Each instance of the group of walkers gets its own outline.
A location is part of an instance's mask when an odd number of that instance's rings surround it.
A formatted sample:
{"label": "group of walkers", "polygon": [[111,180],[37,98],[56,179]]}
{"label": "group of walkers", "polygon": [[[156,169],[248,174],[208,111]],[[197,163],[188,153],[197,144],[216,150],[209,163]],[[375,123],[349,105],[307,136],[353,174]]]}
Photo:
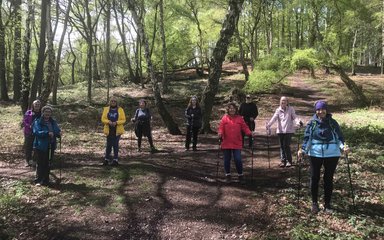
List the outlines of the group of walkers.
{"label": "group of walkers", "polygon": [[[315,214],[319,212],[318,195],[318,189],[321,168],[324,164],[324,207],[327,212],[332,211],[331,202],[333,187],[333,178],[342,150],[347,153],[350,149],[345,145],[344,138],[338,123],[329,112],[326,102],[318,101],[315,105],[315,113],[307,125],[304,134],[302,147],[298,152],[299,160],[305,155],[309,155],[310,171],[310,184],[312,200],[312,212]],[[25,148],[27,166],[33,166],[36,162],[36,185],[49,185],[50,162],[53,157],[56,146],[56,139],[61,137],[61,131],[57,123],[52,117],[52,108],[48,105],[41,108],[41,102],[37,100],[32,103],[32,108],[25,113],[23,122],[24,126]],[[250,95],[246,95],[246,101],[238,108],[237,104],[232,102],[227,105],[225,114],[221,119],[218,129],[218,136],[220,140],[220,147],[223,153],[225,179],[229,184],[232,180],[230,163],[233,156],[240,184],[245,183],[241,153],[242,148],[247,145],[244,136],[248,136],[248,147],[253,147],[253,141],[255,134],[256,119],[258,115],[258,109]],[[271,134],[271,126],[277,122],[276,132],[278,136],[280,147],[280,167],[292,167],[292,152],[290,146],[292,137],[297,127],[302,127],[303,123],[297,116],[294,109],[289,103],[288,98],[284,96],[280,100],[280,104],[271,118],[266,124],[267,134]],[[101,121],[104,125],[103,131],[106,136],[106,144],[103,165],[110,165],[115,166],[119,164],[119,141],[124,131],[126,120],[124,109],[119,105],[116,97],[110,97],[109,106],[103,108]],[[198,134],[202,125],[202,113],[197,96],[191,96],[184,114],[187,124],[185,137],[185,150],[189,151],[192,142],[192,151],[197,151]],[[141,153],[142,137],[148,137],[151,153],[157,152],[152,140],[151,125],[152,117],[145,99],[140,99],[139,104],[131,120],[134,124],[134,131],[137,138],[137,150]],[[110,156],[113,149],[113,157]]]}

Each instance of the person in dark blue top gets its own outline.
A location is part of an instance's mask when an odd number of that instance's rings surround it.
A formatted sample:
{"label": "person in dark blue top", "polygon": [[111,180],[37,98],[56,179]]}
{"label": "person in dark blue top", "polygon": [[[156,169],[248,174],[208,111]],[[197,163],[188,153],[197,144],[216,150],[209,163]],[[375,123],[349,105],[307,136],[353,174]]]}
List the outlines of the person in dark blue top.
{"label": "person in dark blue top", "polygon": [[191,139],[192,137],[192,143],[193,151],[197,151],[197,145],[198,133],[202,125],[202,115],[198,100],[196,96],[192,96],[189,102],[188,106],[185,111],[185,116],[187,120],[187,128],[185,146],[185,150],[189,150]]}
{"label": "person in dark blue top", "polygon": [[41,109],[42,115],[40,118],[36,119],[33,125],[33,133],[35,137],[33,146],[37,157],[36,178],[34,182],[37,186],[42,185],[49,186],[49,180],[50,166],[49,161],[53,160],[54,151],[56,148],[56,138],[61,138],[61,131],[56,121],[52,117],[52,108],[47,105]]}
{"label": "person in dark blue top", "polygon": [[341,150],[348,153],[349,149],[345,144],[344,138],[339,125],[337,122],[328,111],[327,104],[323,101],[317,101],[315,104],[315,109],[316,113],[313,116],[312,120],[307,124],[305,132],[301,151],[298,152],[300,159],[304,153],[310,157],[310,173],[311,175],[310,184],[312,200],[312,213],[316,215],[319,211],[318,198],[318,190],[321,168],[324,164],[324,173],[323,177],[324,183],[324,212],[332,213],[331,200],[333,189],[333,177],[341,154]]}
{"label": "person in dark blue top", "polygon": [[152,119],[152,117],[148,108],[147,109],[147,104],[145,100],[140,98],[139,103],[139,108],[136,109],[134,116],[131,120],[131,121],[135,123],[135,135],[137,136],[138,140],[138,151],[141,152],[141,148],[142,136],[146,136],[150,145],[150,152],[153,153],[157,152],[157,150],[154,145],[153,142],[150,123]]}

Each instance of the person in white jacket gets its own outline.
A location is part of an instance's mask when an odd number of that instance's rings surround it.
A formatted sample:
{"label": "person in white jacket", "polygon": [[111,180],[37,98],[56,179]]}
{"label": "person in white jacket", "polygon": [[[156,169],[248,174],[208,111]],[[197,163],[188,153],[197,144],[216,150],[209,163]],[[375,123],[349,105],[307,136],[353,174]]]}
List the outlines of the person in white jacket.
{"label": "person in white jacket", "polygon": [[280,148],[280,153],[281,163],[278,165],[281,167],[290,167],[292,164],[292,156],[290,146],[292,137],[295,132],[295,127],[304,125],[297,116],[293,107],[289,105],[288,98],[283,95],[280,100],[280,106],[276,110],[273,116],[270,121],[266,123],[266,129],[268,130],[268,134],[270,134],[270,129],[273,124],[277,121],[277,127],[276,132],[279,138]]}

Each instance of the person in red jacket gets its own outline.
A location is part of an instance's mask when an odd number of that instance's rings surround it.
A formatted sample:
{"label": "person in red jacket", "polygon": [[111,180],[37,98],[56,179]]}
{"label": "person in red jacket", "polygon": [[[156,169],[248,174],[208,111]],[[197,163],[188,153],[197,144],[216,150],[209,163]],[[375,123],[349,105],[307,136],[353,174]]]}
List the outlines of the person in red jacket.
{"label": "person in red jacket", "polygon": [[219,125],[218,134],[221,141],[221,149],[223,150],[224,160],[224,167],[226,178],[226,182],[231,182],[230,164],[232,156],[233,155],[240,183],[245,183],[243,175],[243,168],[241,156],[242,142],[243,137],[242,133],[249,136],[253,136],[256,134],[251,132],[249,128],[246,124],[242,116],[238,114],[238,109],[235,103],[229,103],[227,107],[227,113],[222,118]]}

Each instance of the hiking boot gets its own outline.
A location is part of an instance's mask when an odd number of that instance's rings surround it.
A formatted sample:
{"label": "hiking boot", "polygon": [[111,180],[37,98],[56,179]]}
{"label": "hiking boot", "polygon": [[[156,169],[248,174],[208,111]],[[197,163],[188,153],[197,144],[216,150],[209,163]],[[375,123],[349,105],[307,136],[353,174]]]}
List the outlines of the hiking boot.
{"label": "hiking boot", "polygon": [[292,166],[293,165],[289,162],[286,162],[288,163],[284,166],[288,168]]}
{"label": "hiking boot", "polygon": [[314,202],[313,204],[312,202],[312,206],[311,210],[312,214],[316,214],[320,211],[318,203]]}
{"label": "hiking boot", "polygon": [[238,176],[238,177],[240,184],[245,184],[246,183],[243,175],[242,175]]}
{"label": "hiking boot", "polygon": [[227,183],[231,183],[231,175],[226,175],[225,182]]}
{"label": "hiking boot", "polygon": [[197,151],[197,148],[195,147],[193,147],[193,151]]}
{"label": "hiking boot", "polygon": [[113,159],[113,162],[112,160],[111,166],[118,166],[119,165],[118,160],[119,159]]}

